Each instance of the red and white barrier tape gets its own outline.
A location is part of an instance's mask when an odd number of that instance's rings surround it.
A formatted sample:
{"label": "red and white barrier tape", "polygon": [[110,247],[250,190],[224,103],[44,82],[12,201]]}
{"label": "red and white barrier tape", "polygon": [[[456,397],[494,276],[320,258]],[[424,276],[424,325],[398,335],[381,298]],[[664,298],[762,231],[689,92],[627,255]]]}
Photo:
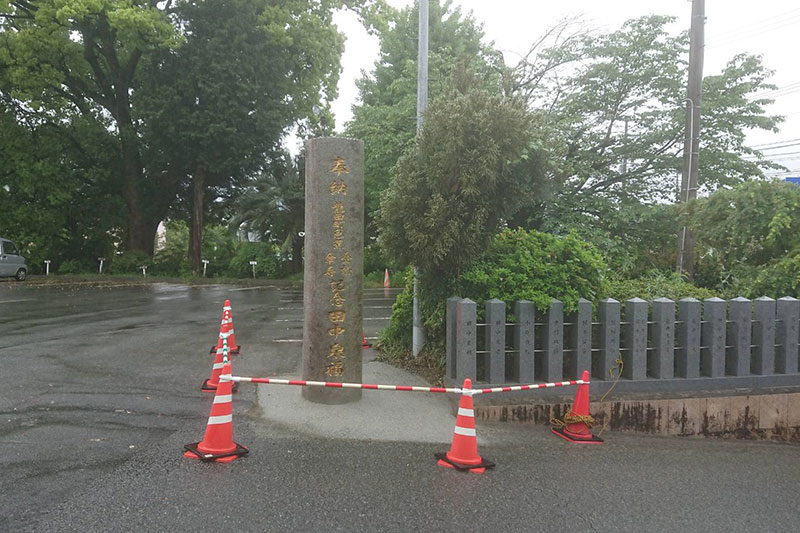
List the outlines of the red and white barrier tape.
{"label": "red and white barrier tape", "polygon": [[507,386],[478,389],[472,389],[472,395],[481,394],[500,392],[507,392],[538,389],[551,388],[575,385],[589,384],[589,381],[577,380],[547,383],[546,383],[511,386]]}
{"label": "red and white barrier tape", "polygon": [[445,393],[467,394],[472,395],[496,392],[504,392],[550,388],[573,385],[589,384],[589,382],[578,380],[560,382],[476,389],[449,388],[391,385],[365,384],[356,383],[292,380],[273,378],[262,378],[231,376],[220,376],[220,381],[229,380],[236,382],[247,382],[267,384],[338,388],[349,388],[375,390],[384,390],[418,392]]}

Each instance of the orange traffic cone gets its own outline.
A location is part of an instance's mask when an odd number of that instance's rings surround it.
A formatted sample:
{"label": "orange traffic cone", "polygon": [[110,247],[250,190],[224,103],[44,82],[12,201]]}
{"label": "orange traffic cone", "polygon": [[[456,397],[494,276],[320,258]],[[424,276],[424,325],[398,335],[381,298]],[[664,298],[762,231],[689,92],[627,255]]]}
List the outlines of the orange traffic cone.
{"label": "orange traffic cone", "polygon": [[[216,353],[215,359],[213,364],[210,378],[205,380],[200,389],[205,392],[213,392],[217,390],[220,382],[219,378],[222,373],[224,364],[223,361],[223,352],[225,348],[220,348]],[[238,383],[234,383],[232,387],[233,392],[237,392],[238,388]]]}
{"label": "orange traffic cone", "polygon": [[362,348],[365,349],[372,347],[370,346],[372,345],[368,343],[366,338],[364,334],[362,332]]}
{"label": "orange traffic cone", "polygon": [[232,402],[232,382],[229,378],[232,374],[231,367],[228,357],[227,344],[223,344],[223,373],[212,406],[205,433],[202,441],[185,445],[184,457],[212,462],[229,462],[250,452],[247,448],[233,441]]}
{"label": "orange traffic cone", "polygon": [[493,462],[481,458],[477,452],[477,443],[474,419],[473,399],[471,394],[465,392],[471,388],[471,380],[466,377],[463,387],[464,391],[460,400],[458,412],[451,449],[446,453],[438,453],[434,455],[439,459],[438,464],[445,467],[452,468],[462,471],[467,471],[478,474],[483,473],[487,469],[495,466]]}
{"label": "orange traffic cone", "polygon": [[555,434],[571,442],[578,443],[600,444],[604,442],[602,439],[592,434],[590,430],[595,421],[589,414],[589,371],[583,371],[581,379],[586,383],[578,385],[578,387],[572,409],[565,415],[563,420],[555,419],[550,420],[554,425],[550,430]]}
{"label": "orange traffic cone", "polygon": [[385,271],[384,282],[383,286],[385,287],[383,288],[388,288],[392,285],[390,285],[390,280],[388,268],[386,268]]}
{"label": "orange traffic cone", "polygon": [[223,338],[227,338],[231,356],[232,355],[239,355],[241,346],[236,345],[230,302],[229,300],[225,300],[222,319],[220,327],[220,331],[217,344],[210,349],[210,353],[218,353],[222,348],[222,342]]}

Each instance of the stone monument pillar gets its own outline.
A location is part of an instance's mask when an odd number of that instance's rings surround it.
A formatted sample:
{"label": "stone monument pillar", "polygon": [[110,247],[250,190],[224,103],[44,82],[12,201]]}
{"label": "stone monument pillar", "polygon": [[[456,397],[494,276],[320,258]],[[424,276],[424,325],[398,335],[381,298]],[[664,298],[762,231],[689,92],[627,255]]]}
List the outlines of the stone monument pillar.
{"label": "stone monument pillar", "polygon": [[[361,383],[362,378],[362,312],[364,204],[364,153],[363,142],[356,139],[334,138],[316,138],[308,141],[306,148],[305,193],[304,318],[302,375],[305,380]],[[301,392],[306,399],[316,402],[334,404],[355,401],[361,398],[361,389],[341,389],[304,387]]]}

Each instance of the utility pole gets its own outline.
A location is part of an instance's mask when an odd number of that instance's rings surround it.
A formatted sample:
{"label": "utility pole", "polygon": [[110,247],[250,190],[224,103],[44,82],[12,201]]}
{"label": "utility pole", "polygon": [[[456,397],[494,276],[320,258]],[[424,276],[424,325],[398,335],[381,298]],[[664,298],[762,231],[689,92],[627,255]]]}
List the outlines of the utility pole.
{"label": "utility pole", "polygon": [[[429,6],[428,0],[419,0],[418,38],[418,72],[417,95],[417,122],[416,131],[418,136],[423,124],[423,116],[427,106],[428,72],[428,34],[429,26],[428,22]],[[415,266],[414,271],[413,304],[412,354],[417,357],[425,343],[425,335],[420,314],[418,296],[418,270]]]}
{"label": "utility pole", "polygon": [[[698,183],[701,104],[703,62],[704,56],[704,46],[705,0],[692,0],[692,14],[690,32],[689,67],[687,87],[686,110],[686,122],[683,169],[681,187],[681,202],[685,204],[692,200],[696,199]],[[690,280],[693,276],[694,262],[694,236],[684,224],[678,235],[677,266],[677,272],[685,274]]]}

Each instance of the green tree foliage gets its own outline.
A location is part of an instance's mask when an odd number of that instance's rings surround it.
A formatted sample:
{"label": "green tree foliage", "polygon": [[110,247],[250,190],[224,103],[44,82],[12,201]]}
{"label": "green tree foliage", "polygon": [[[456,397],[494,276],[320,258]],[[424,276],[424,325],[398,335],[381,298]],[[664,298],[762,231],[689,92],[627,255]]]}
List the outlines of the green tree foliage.
{"label": "green tree foliage", "polygon": [[167,15],[173,2],[135,2],[112,0],[45,0],[34,2],[21,0],[4,3],[0,29],[3,37],[0,41],[0,68],[4,93],[25,103],[45,117],[69,117],[80,114],[111,125],[119,160],[118,169],[121,175],[120,192],[125,201],[127,220],[127,248],[152,253],[153,236],[164,209],[155,199],[170,195],[161,176],[146,176],[141,158],[141,140],[132,110],[131,96],[142,57],[159,50],[177,46],[179,38]]}
{"label": "green tree foliage", "polygon": [[[627,21],[620,30],[604,34],[578,36],[561,46],[542,51],[543,62],[561,66],[529,82],[519,82],[516,90],[530,96],[530,105],[552,110],[545,115],[553,135],[565,146],[560,167],[562,183],[553,201],[538,205],[526,221],[515,221],[525,226],[559,232],[573,229],[616,256],[609,261],[619,264],[649,248],[638,245],[652,241],[651,227],[640,223],[643,218],[663,219],[662,209],[647,215],[648,207],[677,199],[676,177],[681,167],[684,129],[687,44],[686,35],[672,36],[666,30],[672,18],[653,16]],[[764,68],[759,57],[740,54],[732,59],[720,75],[706,76],[703,85],[700,169],[700,188],[709,191],[761,175],[764,169],[774,166],[744,144],[745,129],[775,130],[781,118],[766,115],[763,107],[771,101],[753,95],[773,87],[766,82],[771,73]],[[523,62],[516,74],[516,78],[531,78],[530,68]],[[662,226],[664,232],[677,233],[678,223]],[[609,249],[608,243],[623,243]]]}
{"label": "green tree foliage", "polygon": [[506,218],[514,213],[528,194],[530,183],[520,182],[513,171],[514,164],[523,164],[534,135],[533,119],[521,101],[490,94],[482,88],[472,87],[463,92],[454,88],[445,96],[434,101],[429,108],[425,125],[417,141],[396,165],[392,184],[383,197],[380,225],[380,239],[387,253],[402,265],[413,263],[431,280],[451,278],[480,255]]}
{"label": "green tree foliage", "polygon": [[250,237],[279,246],[282,255],[290,260],[290,273],[302,272],[302,259],[303,237],[299,235],[304,230],[305,219],[305,194],[302,160],[302,154],[295,163],[287,152],[273,159],[255,179],[250,182],[246,190],[237,201],[234,215],[230,224],[232,229],[243,232]]}
{"label": "green tree foliage", "polygon": [[785,296],[778,290],[796,289],[798,281],[797,256],[800,251],[800,187],[789,183],[754,180],[729,190],[720,190],[709,196],[694,203],[689,214],[690,222],[697,240],[698,262],[696,269],[698,282],[744,296],[762,296],[756,290],[768,295]]}
{"label": "green tree foliage", "polygon": [[328,4],[315,2],[289,2],[276,4],[263,0],[238,0],[224,3],[207,2],[178,4],[175,15],[185,41],[179,49],[156,54],[144,66],[137,100],[144,121],[146,138],[152,139],[145,154],[147,160],[163,164],[163,172],[173,173],[182,184],[182,204],[190,220],[190,254],[195,272],[200,270],[200,246],[205,211],[226,206],[217,200],[232,196],[249,176],[259,171],[268,155],[277,150],[288,128],[296,122],[316,120],[315,106],[326,108],[335,95],[345,39],[331,22],[332,10]]}
{"label": "green tree foliage", "polygon": [[119,175],[118,194],[124,200],[126,220],[123,228],[127,248],[152,255],[156,228],[180,197],[194,215],[194,260],[199,256],[203,210],[220,205],[204,196],[205,188],[212,188],[215,196],[231,195],[231,178],[240,178],[257,167],[267,149],[276,147],[287,128],[297,122],[306,127],[319,120],[312,107],[318,103],[327,117],[328,102],[335,97],[343,39],[331,23],[332,11],[344,7],[352,8],[377,29],[384,20],[382,0],[289,0],[285,1],[243,0],[224,2],[85,0],[17,0],[0,3],[0,92],[43,120],[68,122],[79,115],[105,125],[115,158],[113,171]]}
{"label": "green tree foliage", "polygon": [[272,279],[278,277],[282,272],[282,261],[280,255],[280,250],[273,244],[266,242],[241,242],[236,245],[235,254],[231,259],[228,271],[230,275],[241,278],[252,277],[253,268],[249,261],[257,261],[256,269],[256,275],[262,278]]}
{"label": "green tree foliage", "polygon": [[[543,178],[538,173],[523,173],[524,180],[520,179],[519,167],[524,167],[537,157],[531,157],[531,147],[536,145],[535,119],[521,100],[502,96],[457,78],[451,90],[430,104],[424,126],[417,140],[396,165],[391,185],[382,198],[379,241],[389,258],[401,267],[413,263],[420,272],[420,309],[432,349],[441,348],[445,300],[455,288],[459,274],[484,252],[495,234],[536,189],[535,183]],[[384,345],[390,350],[400,349],[400,339],[384,336]],[[392,319],[399,322],[405,310],[397,308]]]}
{"label": "green tree foliage", "polygon": [[96,257],[110,255],[116,236],[108,230],[123,222],[120,213],[124,209],[121,200],[116,196],[112,161],[108,154],[113,152],[104,129],[94,121],[77,118],[69,123],[33,119],[7,99],[0,99],[0,215],[0,230],[5,237],[14,239],[21,247],[32,272],[42,272],[44,259],[52,260],[51,270],[56,271],[62,262],[73,261],[79,270],[94,270],[97,265]]}
{"label": "green tree foliage", "polygon": [[[417,60],[418,8],[411,6],[395,14],[392,27],[379,33],[381,54],[373,72],[364,75],[357,83],[361,102],[353,108],[353,119],[347,126],[346,135],[362,139],[365,144],[365,199],[368,237],[376,236],[377,228],[371,223],[378,217],[381,193],[389,187],[391,171],[400,157],[412,144],[416,128]],[[501,55],[481,41],[484,31],[471,15],[463,16],[458,7],[452,7],[452,2],[434,0],[429,3],[429,100],[433,101],[443,93],[456,68],[469,68],[481,79],[497,87],[498,74],[503,70]]]}
{"label": "green tree foliage", "polygon": [[613,278],[609,281],[607,296],[623,302],[633,298],[639,298],[649,301],[659,298],[667,298],[677,301],[684,298],[694,298],[699,300],[719,296],[718,292],[705,288],[699,287],[687,282],[677,273],[666,274],[661,271],[656,270],[635,279]]}
{"label": "green tree foliage", "polygon": [[489,299],[496,298],[509,303],[521,299],[533,301],[539,311],[550,308],[552,297],[562,301],[566,311],[576,310],[579,298],[584,298],[595,301],[602,297],[607,290],[605,277],[606,267],[598,251],[574,234],[561,237],[536,231],[514,230],[506,229],[496,236],[487,250],[459,279],[458,294],[482,303]]}

